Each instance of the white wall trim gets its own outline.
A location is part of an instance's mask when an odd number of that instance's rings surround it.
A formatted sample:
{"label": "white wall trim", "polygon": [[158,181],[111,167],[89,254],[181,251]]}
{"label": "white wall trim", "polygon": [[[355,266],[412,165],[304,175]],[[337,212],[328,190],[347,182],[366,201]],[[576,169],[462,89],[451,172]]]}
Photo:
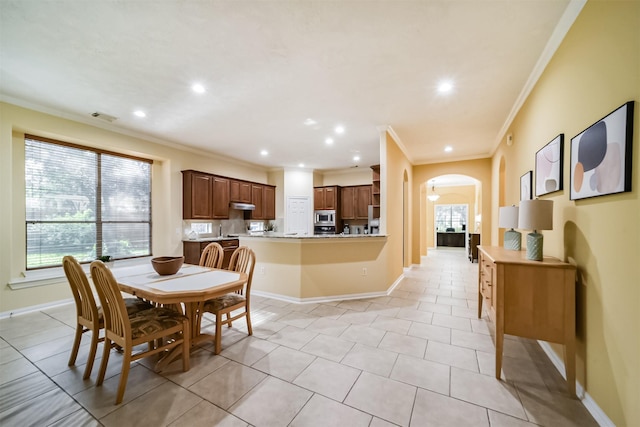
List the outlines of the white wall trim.
{"label": "white wall trim", "polygon": [[59,306],[75,302],[71,298],[69,299],[61,300],[53,302],[21,308],[16,309],[0,313],[0,319],[4,319],[19,315],[25,314],[33,312],[40,311]]}
{"label": "white wall trim", "polygon": [[292,303],[302,304],[313,303],[322,303],[358,299],[371,298],[387,296],[399,285],[404,277],[402,273],[386,291],[362,293],[356,294],[348,294],[328,296],[304,298],[299,298],[258,290],[252,290],[252,294]]}
{"label": "white wall trim", "polygon": [[[615,427],[615,424],[608,417],[605,412],[601,409],[593,398],[585,391],[583,386],[576,380],[576,393],[581,402],[599,425],[605,427]],[[550,360],[566,381],[566,374],[564,362],[555,352],[547,342],[538,340],[538,342],[545,353]]]}

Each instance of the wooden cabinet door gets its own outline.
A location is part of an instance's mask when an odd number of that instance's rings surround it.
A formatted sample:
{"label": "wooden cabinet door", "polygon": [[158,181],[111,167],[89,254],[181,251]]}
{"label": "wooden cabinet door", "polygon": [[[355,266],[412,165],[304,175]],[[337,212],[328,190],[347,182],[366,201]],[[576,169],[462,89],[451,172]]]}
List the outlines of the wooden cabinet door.
{"label": "wooden cabinet door", "polygon": [[213,219],[229,219],[229,179],[221,177],[214,176],[213,181]]}
{"label": "wooden cabinet door", "polygon": [[355,194],[355,187],[343,187],[341,194],[341,219],[355,219],[355,208],[354,204]]}
{"label": "wooden cabinet door", "polygon": [[213,219],[213,176],[208,174],[192,171],[183,171],[183,219]]}
{"label": "wooden cabinet door", "polygon": [[337,207],[337,191],[336,187],[325,187],[324,190],[324,194],[325,208],[323,209],[331,210],[335,210]]}
{"label": "wooden cabinet door", "polygon": [[263,215],[264,219],[271,220],[275,220],[276,216],[275,207],[275,187],[269,186],[264,186],[263,199]]}
{"label": "wooden cabinet door", "polygon": [[251,203],[251,184],[248,182],[236,180],[230,180],[230,201],[234,202],[247,203]]}
{"label": "wooden cabinet door", "polygon": [[323,210],[325,205],[325,195],[324,188],[318,187],[314,189],[314,210]]}
{"label": "wooden cabinet door", "polygon": [[263,199],[264,187],[261,185],[252,184],[251,192],[252,196],[251,203],[255,204],[255,210],[251,212],[251,219],[264,219],[263,206]]}
{"label": "wooden cabinet door", "polygon": [[355,215],[356,219],[368,219],[368,207],[371,203],[371,185],[365,185],[356,187]]}

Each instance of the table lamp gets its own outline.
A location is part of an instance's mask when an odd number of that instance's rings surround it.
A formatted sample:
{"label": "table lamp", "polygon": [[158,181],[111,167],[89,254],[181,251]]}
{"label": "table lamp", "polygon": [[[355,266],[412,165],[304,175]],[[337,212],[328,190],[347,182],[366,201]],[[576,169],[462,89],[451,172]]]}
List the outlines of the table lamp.
{"label": "table lamp", "polygon": [[510,228],[510,230],[505,231],[503,245],[505,249],[512,250],[521,250],[521,233],[513,229],[518,227],[518,216],[519,208],[514,205],[512,206],[508,206],[500,207],[499,212],[499,228]]}
{"label": "table lamp", "polygon": [[523,229],[534,230],[527,235],[527,259],[531,260],[540,261],[543,259],[543,235],[537,232],[539,230],[551,230],[553,227],[553,201],[547,200],[533,199],[535,200],[523,200],[520,204],[518,224],[518,228]]}

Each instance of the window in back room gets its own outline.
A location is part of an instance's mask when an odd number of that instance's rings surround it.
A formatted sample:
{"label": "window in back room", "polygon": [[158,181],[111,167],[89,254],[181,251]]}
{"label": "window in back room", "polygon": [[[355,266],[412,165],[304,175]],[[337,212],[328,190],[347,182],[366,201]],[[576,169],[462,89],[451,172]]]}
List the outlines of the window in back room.
{"label": "window in back room", "polygon": [[33,269],[60,266],[63,256],[72,255],[82,262],[90,261],[100,256],[110,256],[114,259],[132,258],[151,255],[151,171],[152,161],[29,135],[25,135],[26,253],[26,269]]}

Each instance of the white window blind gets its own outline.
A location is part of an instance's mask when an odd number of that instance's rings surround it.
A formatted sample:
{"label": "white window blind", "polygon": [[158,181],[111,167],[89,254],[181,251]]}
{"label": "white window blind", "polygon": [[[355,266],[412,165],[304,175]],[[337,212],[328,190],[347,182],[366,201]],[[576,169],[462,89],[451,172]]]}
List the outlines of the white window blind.
{"label": "white window blind", "polygon": [[61,265],[63,255],[72,255],[82,262],[108,255],[115,259],[131,258],[151,255],[151,161],[28,135],[25,138],[26,227],[26,269],[34,269]]}

